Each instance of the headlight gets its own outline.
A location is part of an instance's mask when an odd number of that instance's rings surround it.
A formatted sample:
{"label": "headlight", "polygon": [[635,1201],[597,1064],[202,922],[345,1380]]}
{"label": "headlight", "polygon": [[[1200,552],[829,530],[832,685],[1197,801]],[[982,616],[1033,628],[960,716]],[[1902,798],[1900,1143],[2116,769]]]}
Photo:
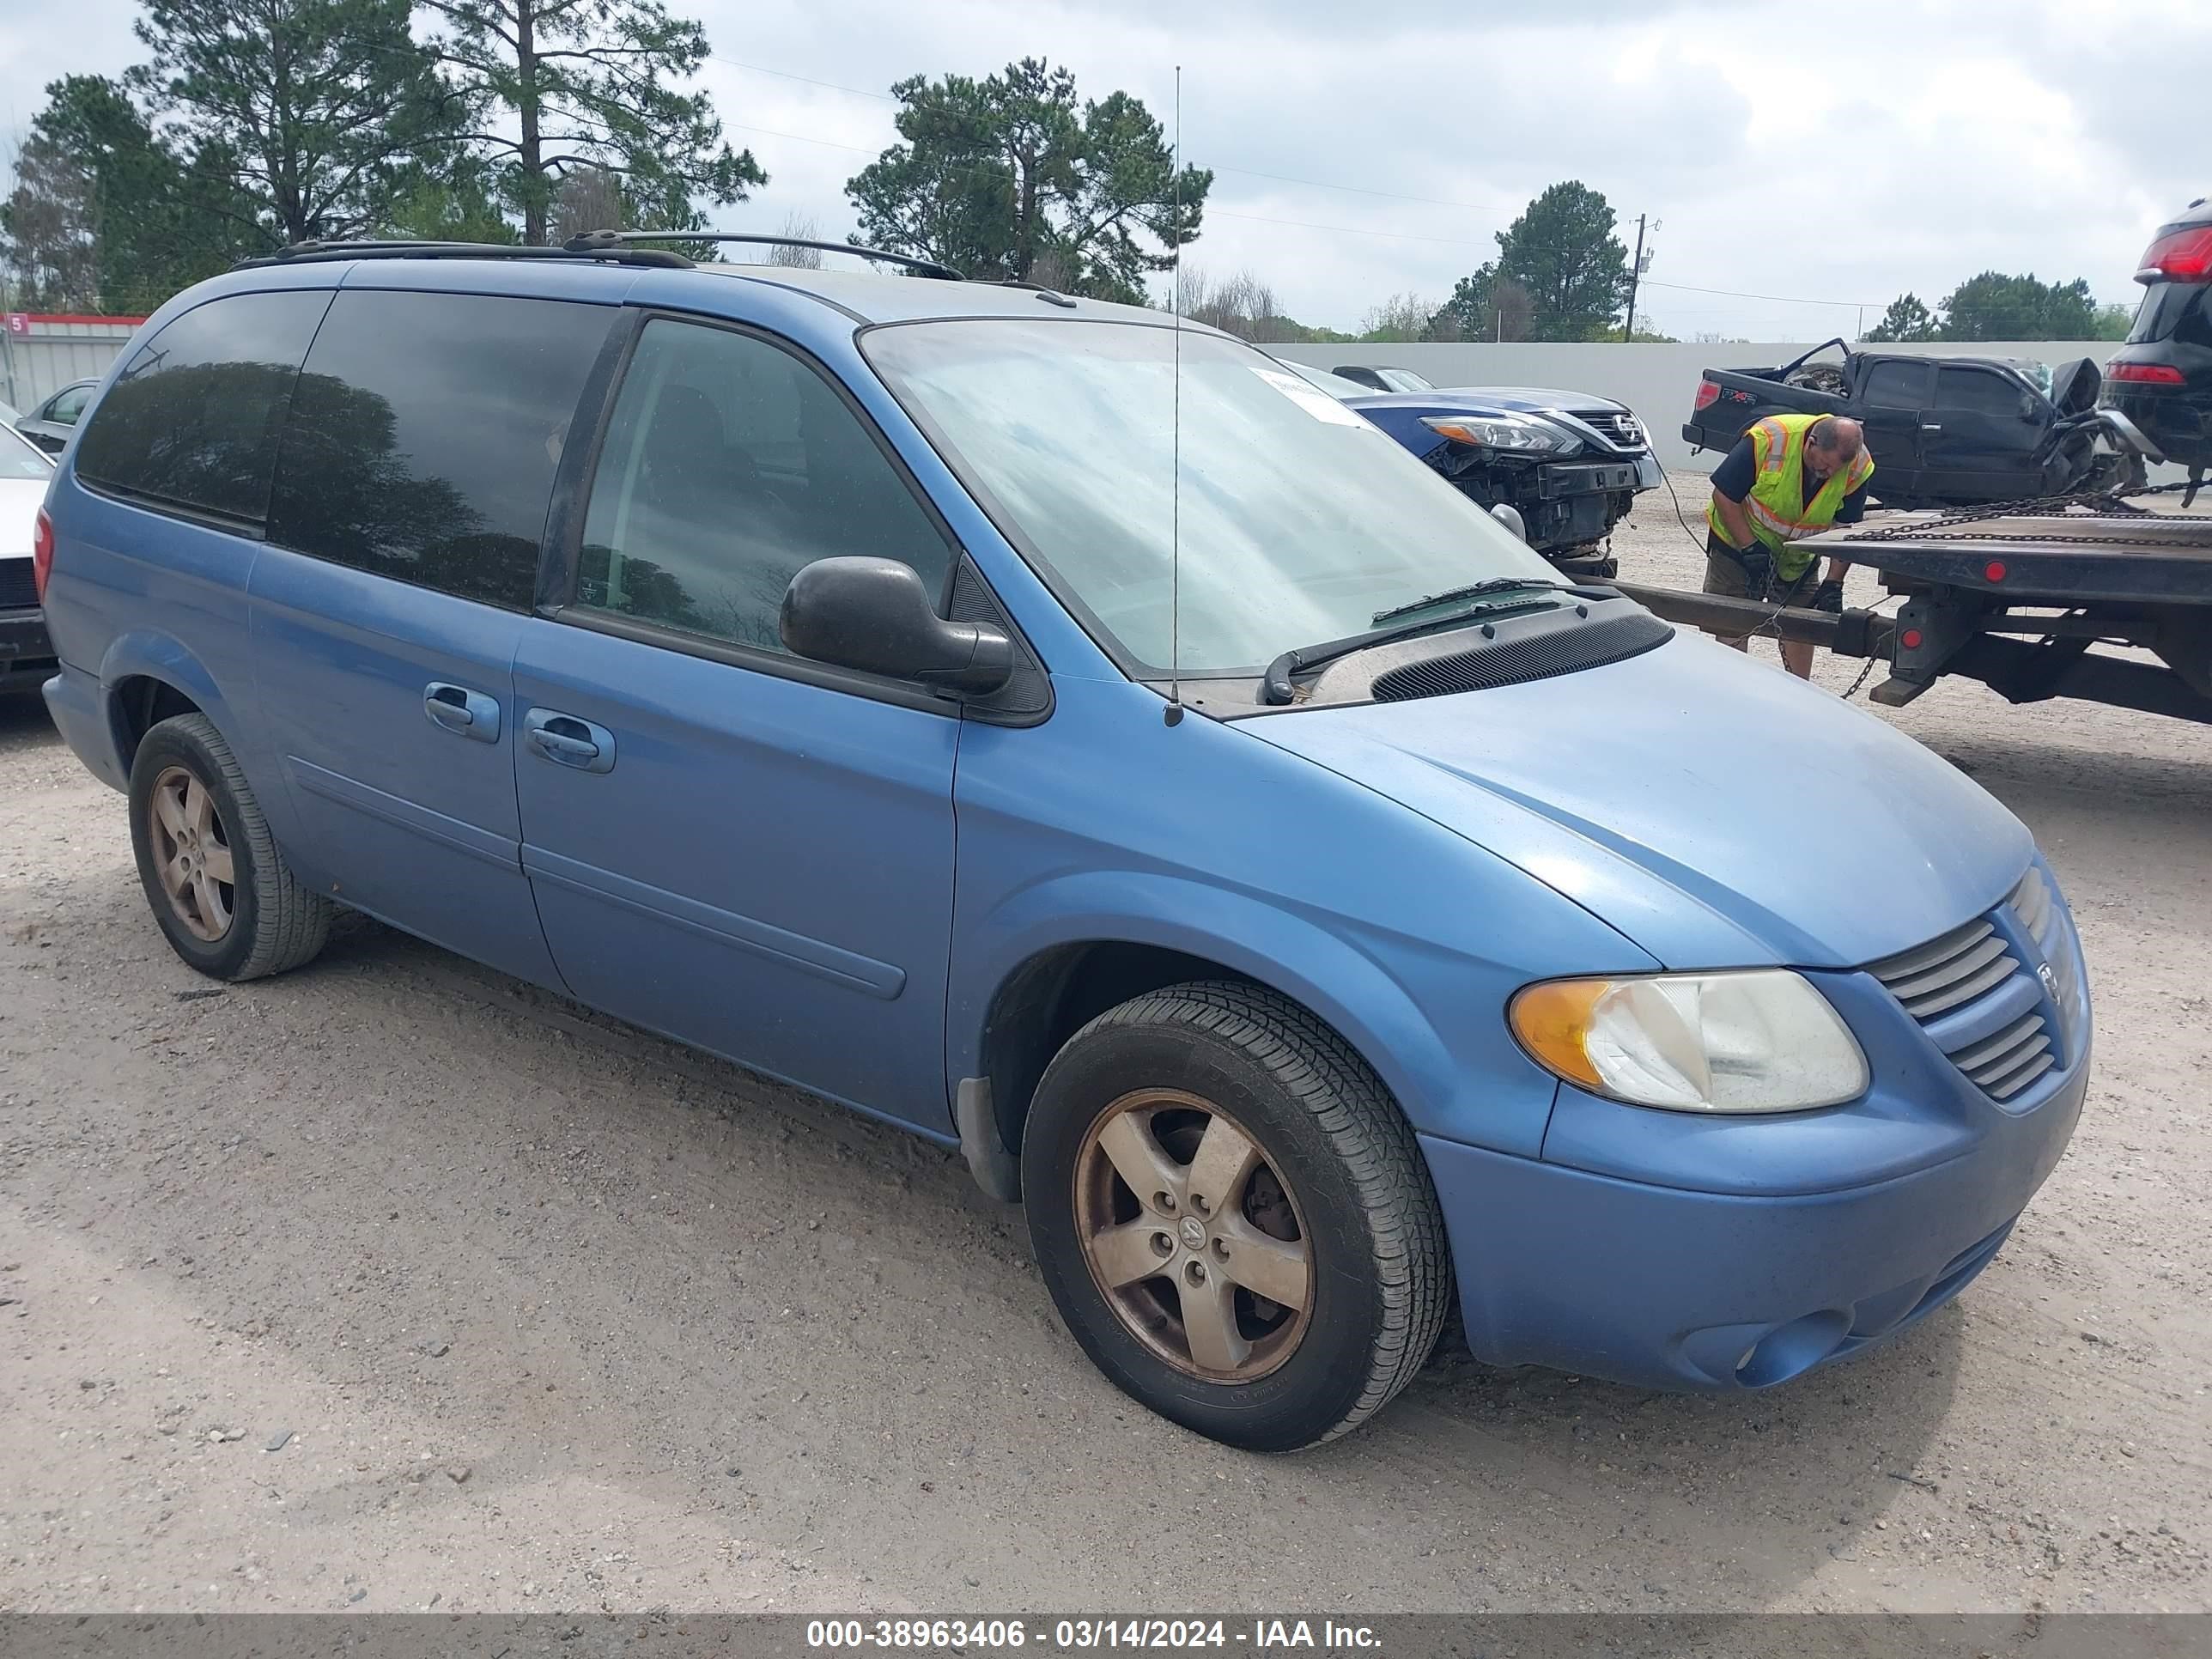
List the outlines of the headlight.
{"label": "headlight", "polygon": [[1422,424],[1455,443],[1522,453],[1566,453],[1580,447],[1580,441],[1555,428],[1510,416],[1437,416],[1422,417]]}
{"label": "headlight", "polygon": [[1838,1103],[1864,1093],[1870,1077],[1859,1046],[1829,1003],[1802,976],[1785,969],[1549,981],[1525,988],[1510,1004],[1510,1024],[1524,1048],[1543,1066],[1570,1083],[1628,1103],[1681,1111],[1755,1113],[1802,1110]]}

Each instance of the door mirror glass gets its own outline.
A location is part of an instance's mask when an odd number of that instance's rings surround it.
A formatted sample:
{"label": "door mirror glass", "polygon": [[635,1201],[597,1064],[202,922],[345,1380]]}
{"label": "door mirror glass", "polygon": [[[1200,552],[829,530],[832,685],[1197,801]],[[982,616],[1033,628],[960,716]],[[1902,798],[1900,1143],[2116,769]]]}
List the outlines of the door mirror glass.
{"label": "door mirror glass", "polygon": [[805,567],[793,578],[781,602],[778,627],[784,647],[800,658],[976,696],[997,690],[1011,678],[1015,661],[1011,639],[995,626],[947,621],[936,614],[929,591],[911,565],[883,557],[845,556],[819,560]]}

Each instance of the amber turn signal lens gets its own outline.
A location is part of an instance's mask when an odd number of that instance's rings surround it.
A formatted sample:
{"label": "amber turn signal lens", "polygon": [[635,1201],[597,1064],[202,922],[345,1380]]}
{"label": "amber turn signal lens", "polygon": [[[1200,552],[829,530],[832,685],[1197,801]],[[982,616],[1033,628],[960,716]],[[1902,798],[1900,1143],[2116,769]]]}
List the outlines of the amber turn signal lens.
{"label": "amber turn signal lens", "polygon": [[1612,982],[1602,979],[1554,981],[1528,986],[1514,997],[1510,1011],[1510,1023],[1516,1038],[1538,1062],[1550,1071],[1595,1091],[1602,1090],[1602,1080],[1587,1053],[1584,1039],[1591,1027],[1595,1004],[1610,988]]}

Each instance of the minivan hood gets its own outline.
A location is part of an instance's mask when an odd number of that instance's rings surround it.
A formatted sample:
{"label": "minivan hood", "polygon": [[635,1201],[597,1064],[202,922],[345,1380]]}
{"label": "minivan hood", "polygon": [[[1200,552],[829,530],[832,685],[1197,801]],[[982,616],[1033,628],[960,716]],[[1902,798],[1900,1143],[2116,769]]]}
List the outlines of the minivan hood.
{"label": "minivan hood", "polygon": [[1311,708],[1243,722],[1245,730],[1399,801],[1512,863],[1596,915],[1669,968],[1701,969],[1775,964],[1826,969],[1861,965],[1921,944],[1996,905],[2019,879],[2033,851],[2029,833],[2005,808],[1948,763],[1868,713],[1700,636],[1680,631],[1665,645],[1626,661],[1534,683],[1396,703]]}

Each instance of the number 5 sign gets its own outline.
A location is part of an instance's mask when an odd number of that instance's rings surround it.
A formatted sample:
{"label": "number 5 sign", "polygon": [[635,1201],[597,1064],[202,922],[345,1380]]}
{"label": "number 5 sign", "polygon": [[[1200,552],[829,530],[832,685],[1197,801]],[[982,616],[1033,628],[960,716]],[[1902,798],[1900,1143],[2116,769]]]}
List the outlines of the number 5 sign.
{"label": "number 5 sign", "polygon": [[5,316],[5,328],[9,335],[19,337],[27,337],[30,332],[31,318],[28,313],[8,313]]}

